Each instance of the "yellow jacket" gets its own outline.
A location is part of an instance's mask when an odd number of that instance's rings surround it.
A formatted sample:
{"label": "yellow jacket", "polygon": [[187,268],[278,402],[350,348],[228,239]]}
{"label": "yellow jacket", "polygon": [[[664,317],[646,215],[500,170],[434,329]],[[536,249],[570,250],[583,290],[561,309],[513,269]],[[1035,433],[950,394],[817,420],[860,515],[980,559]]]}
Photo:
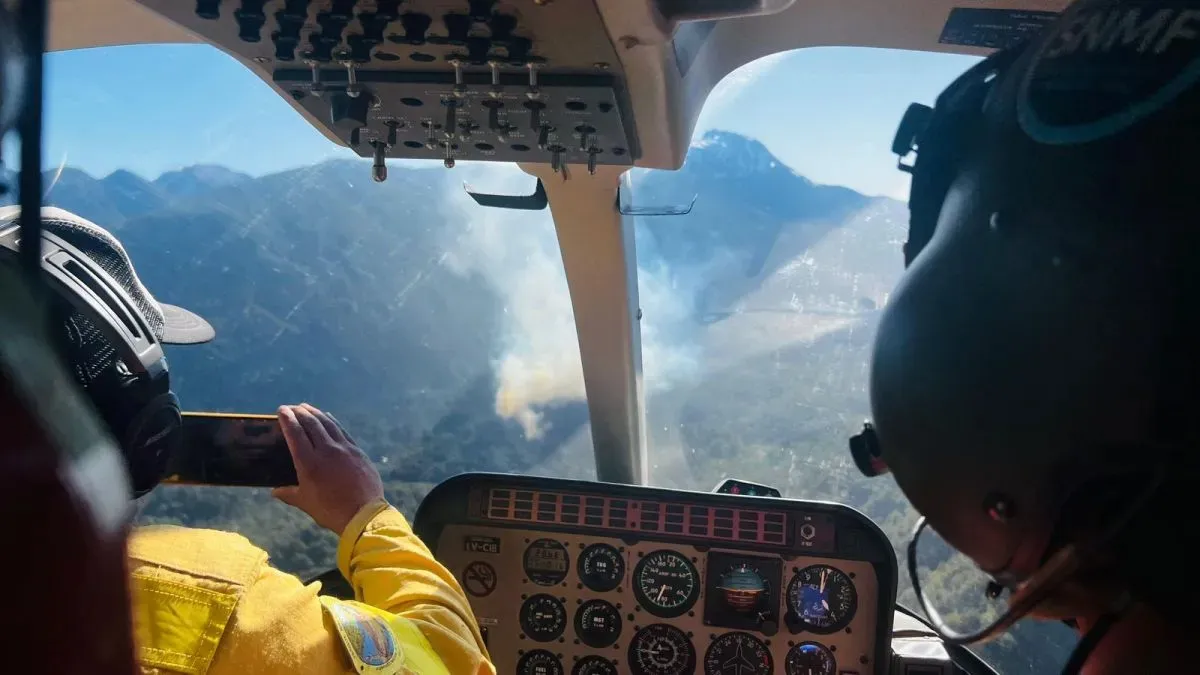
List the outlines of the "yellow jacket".
{"label": "yellow jacket", "polygon": [[303,585],[297,578],[269,567],[266,553],[238,534],[170,526],[139,527],[130,538],[129,553],[136,641],[143,672],[200,675],[294,675],[336,673],[440,675],[495,674],[469,604],[457,581],[430,553],[399,512],[381,500],[362,508],[343,533],[338,548],[338,568],[354,587],[357,603],[318,596],[320,584]]}

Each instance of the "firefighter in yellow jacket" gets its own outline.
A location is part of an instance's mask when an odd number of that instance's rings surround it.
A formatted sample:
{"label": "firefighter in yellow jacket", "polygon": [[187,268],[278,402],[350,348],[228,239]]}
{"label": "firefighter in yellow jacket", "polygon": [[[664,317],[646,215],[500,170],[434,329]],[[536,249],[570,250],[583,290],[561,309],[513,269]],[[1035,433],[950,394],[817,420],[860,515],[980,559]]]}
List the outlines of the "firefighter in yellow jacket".
{"label": "firefighter in yellow jacket", "polygon": [[[130,537],[129,552],[135,639],[143,672],[197,675],[338,673],[426,675],[494,674],[472,611],[458,583],[414,534],[403,516],[385,501],[380,477],[368,459],[332,417],[307,404],[281,407],[277,413],[295,465],[299,485],[275,490],[275,497],[307,513],[318,524],[340,535],[336,564],[355,591],[355,602],[320,596],[320,584],[307,585],[269,566],[266,552],[234,533],[170,526],[138,527]],[[157,302],[140,282],[121,243],[98,225],[60,209],[43,209],[43,253],[71,257],[94,284],[56,284],[50,310],[62,327],[59,344],[70,368],[123,449],[136,496],[150,491],[163,476],[178,420],[178,403],[167,384],[165,362],[133,367],[122,360],[140,356],[112,342],[121,337],[121,325],[103,325],[113,320],[111,301],[124,297],[159,344],[193,344],[213,339],[214,331],[203,319],[183,309]],[[17,208],[0,208],[0,231],[18,218]]]}
{"label": "firefighter in yellow jacket", "polygon": [[168,526],[142,527],[131,535],[130,552],[136,638],[140,662],[146,670],[216,675],[336,673],[448,675],[495,672],[486,656],[475,619],[458,583],[413,533],[404,517],[384,500],[381,481],[374,467],[332,418],[309,405],[280,407],[279,418],[296,466],[299,486],[276,489],[276,497],[306,512],[320,525],[340,535],[336,564],[355,590],[356,603],[319,596],[319,584],[303,585],[298,579],[269,567],[266,553],[241,536],[225,532]]}

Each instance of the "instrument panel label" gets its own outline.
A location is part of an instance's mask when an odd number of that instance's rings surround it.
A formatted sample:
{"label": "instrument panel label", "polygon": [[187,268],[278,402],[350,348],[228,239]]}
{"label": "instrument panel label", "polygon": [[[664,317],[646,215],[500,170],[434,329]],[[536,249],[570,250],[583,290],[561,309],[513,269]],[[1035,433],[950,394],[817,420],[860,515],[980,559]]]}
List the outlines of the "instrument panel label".
{"label": "instrument panel label", "polygon": [[470,553],[477,553],[500,554],[500,539],[496,537],[473,535],[468,535],[463,538],[464,544],[464,550]]}
{"label": "instrument panel label", "polygon": [[1001,49],[1012,47],[1036,35],[1058,16],[1058,12],[968,7],[956,7],[951,10],[939,38],[939,44]]}

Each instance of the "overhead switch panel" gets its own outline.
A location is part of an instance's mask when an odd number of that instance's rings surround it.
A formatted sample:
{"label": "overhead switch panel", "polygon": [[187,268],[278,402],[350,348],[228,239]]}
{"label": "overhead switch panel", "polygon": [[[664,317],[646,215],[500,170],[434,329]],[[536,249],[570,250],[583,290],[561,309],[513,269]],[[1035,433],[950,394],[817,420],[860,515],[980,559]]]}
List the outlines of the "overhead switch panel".
{"label": "overhead switch panel", "polygon": [[377,181],[387,174],[380,166],[389,157],[437,159],[452,167],[458,160],[545,162],[558,167],[568,163],[594,167],[599,164],[631,165],[639,153],[616,53],[593,4],[565,0],[432,0],[198,0],[194,4],[168,0],[137,1],[251,63],[263,78],[282,90],[311,122],[361,155],[375,159]]}

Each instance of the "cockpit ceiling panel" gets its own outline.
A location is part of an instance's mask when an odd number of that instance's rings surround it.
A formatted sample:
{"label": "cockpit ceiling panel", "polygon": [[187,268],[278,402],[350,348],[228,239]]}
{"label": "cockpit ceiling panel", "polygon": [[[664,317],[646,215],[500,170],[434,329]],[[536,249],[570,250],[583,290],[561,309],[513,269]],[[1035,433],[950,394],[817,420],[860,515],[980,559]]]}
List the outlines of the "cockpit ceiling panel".
{"label": "cockpit ceiling panel", "polygon": [[[895,3],[884,0],[806,0],[795,3],[781,14],[766,17],[733,20],[740,26],[739,32],[748,31],[756,34],[754,49],[765,54],[808,46],[835,45],[902,48],[919,50],[979,53],[988,50],[965,46],[939,43],[942,29],[953,8],[961,6],[976,8],[1058,12],[1069,3],[1064,0],[1017,0],[973,2],[967,3],[962,0],[933,0]],[[204,41],[181,26],[145,9],[135,0],[51,0],[50,50],[54,51],[116,45],[154,43],[188,43]],[[228,0],[225,4],[236,10],[237,0]],[[183,6],[195,5],[190,1],[175,3]],[[635,4],[649,4],[642,0],[636,0]],[[615,5],[630,4],[620,0]]]}
{"label": "cockpit ceiling panel", "polygon": [[234,56],[260,77],[327,138],[375,160],[377,180],[386,179],[385,160],[399,158],[440,160],[452,168],[458,159],[584,166],[611,165],[674,169],[682,164],[694,125],[712,89],[731,71],[762,56],[810,46],[855,46],[982,54],[1033,35],[1067,5],[1066,0],[925,0],[919,3],[888,0],[802,0],[778,14],[674,25],[664,22],[651,0],[606,0],[596,3],[553,0],[51,0],[50,46],[54,50],[137,43],[207,42]]}

